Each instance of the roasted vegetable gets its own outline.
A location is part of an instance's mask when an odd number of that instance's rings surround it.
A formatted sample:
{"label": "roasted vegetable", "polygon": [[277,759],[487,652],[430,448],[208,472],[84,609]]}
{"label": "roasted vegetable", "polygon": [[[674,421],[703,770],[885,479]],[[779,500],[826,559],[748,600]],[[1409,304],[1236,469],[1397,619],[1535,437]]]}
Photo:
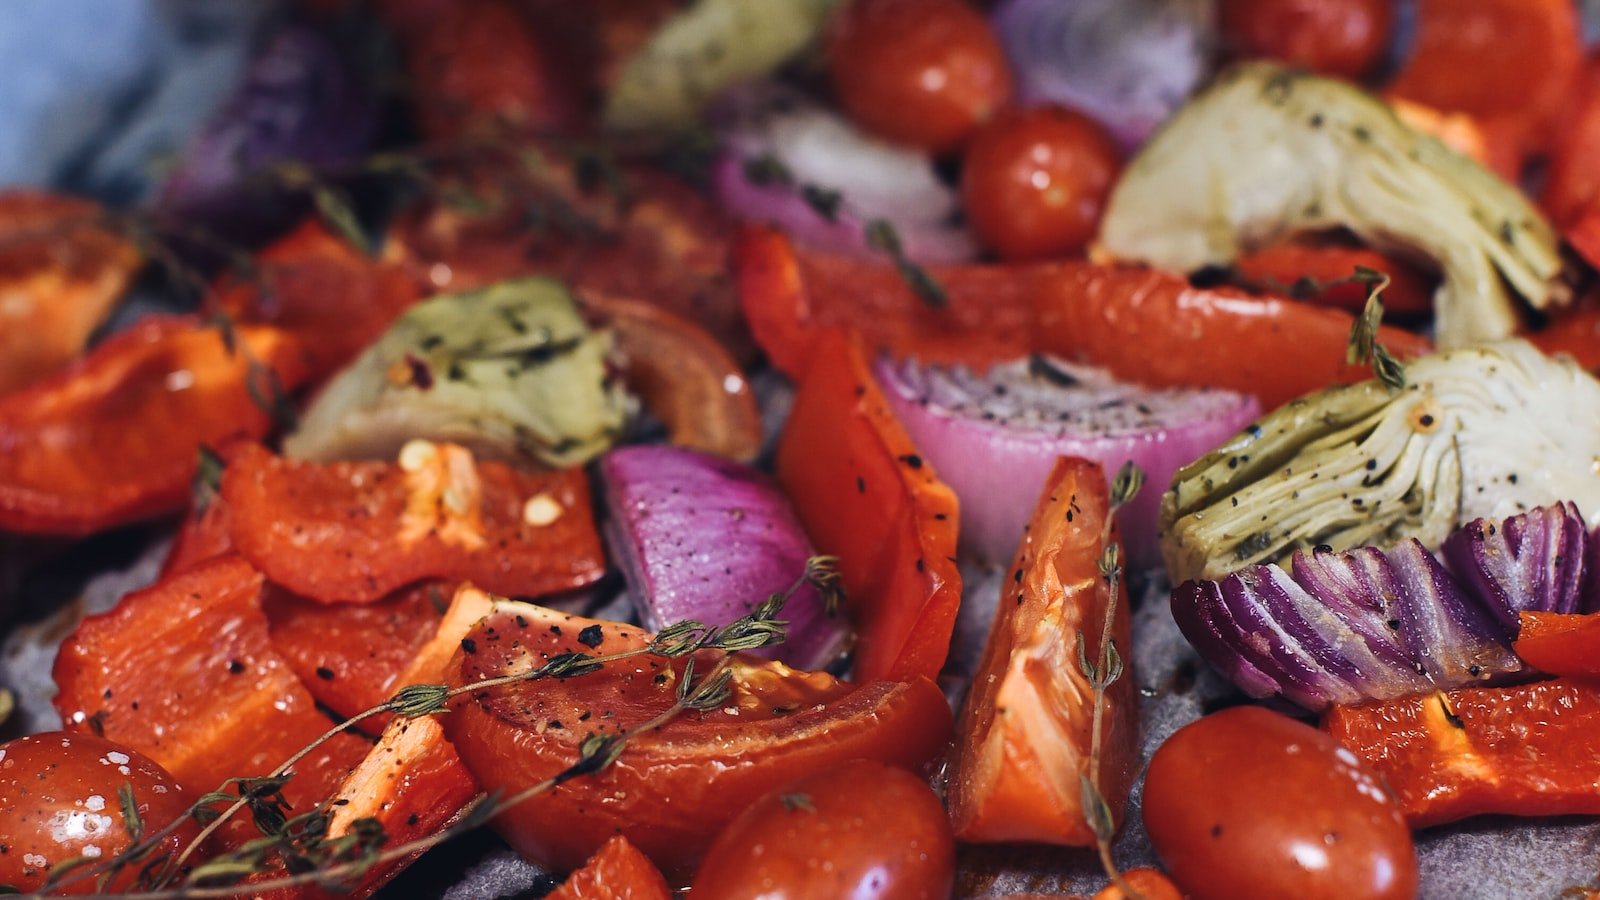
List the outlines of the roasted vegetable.
{"label": "roasted vegetable", "polygon": [[307,412],[299,430],[284,443],[287,455],[311,460],[390,458],[409,440],[418,438],[463,444],[481,456],[556,466],[579,465],[608,448],[635,409],[633,400],[607,371],[610,335],[587,328],[566,288],[552,279],[532,278],[503,282],[481,290],[441,296],[413,307],[326,388]]}
{"label": "roasted vegetable", "polygon": [[694,125],[702,106],[719,90],[742,81],[751,80],[772,71],[812,43],[837,0],[794,0],[778,4],[764,0],[698,0],[663,24],[650,41],[628,61],[606,102],[605,124],[620,130],[680,130]]}
{"label": "roasted vegetable", "polygon": [[1113,256],[1183,272],[1232,262],[1241,255],[1293,232],[1346,228],[1377,249],[1423,256],[1439,265],[1444,279],[1435,297],[1438,343],[1447,350],[1512,334],[1519,322],[1513,295],[1541,310],[1568,300],[1555,232],[1516,188],[1401,122],[1382,102],[1343,82],[1258,63],[1235,67],[1178,113],[1131,163],[1113,194],[1099,234],[1103,249]]}
{"label": "roasted vegetable", "polygon": [[1433,549],[1459,524],[1480,517],[1501,517],[1543,504],[1573,500],[1593,518],[1600,507],[1600,480],[1594,476],[1594,461],[1600,450],[1600,383],[1567,360],[1548,358],[1521,340],[1423,357],[1404,371],[1405,387],[1396,391],[1375,380],[1309,395],[1268,414],[1211,454],[1178,471],[1161,505],[1163,553],[1171,579],[1218,578],[1239,567],[1284,559],[1295,550],[1327,545],[1339,550],[1370,544],[1385,546],[1411,536]]}

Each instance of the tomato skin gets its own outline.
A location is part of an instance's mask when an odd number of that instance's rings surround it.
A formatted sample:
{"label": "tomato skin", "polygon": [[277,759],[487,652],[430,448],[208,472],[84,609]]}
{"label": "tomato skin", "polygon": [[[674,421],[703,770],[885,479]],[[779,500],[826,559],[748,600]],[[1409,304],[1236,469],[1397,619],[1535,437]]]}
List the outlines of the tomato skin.
{"label": "tomato skin", "polygon": [[837,897],[870,898],[945,898],[950,896],[954,875],[954,841],[942,804],[921,778],[872,760],[856,760],[831,770],[819,772],[763,796],[728,824],[712,845],[693,885],[694,896],[714,900],[760,896],[769,900],[830,900]]}
{"label": "tomato skin", "polygon": [[829,73],[842,106],[858,124],[886,138],[939,153],[956,149],[973,133],[977,126],[1009,101],[1014,86],[1004,52],[985,18],[963,0],[850,0],[834,15],[825,41]]}
{"label": "tomato skin", "polygon": [[[612,835],[622,833],[671,878],[687,880],[720,828],[761,795],[814,772],[828,771],[851,759],[870,758],[913,769],[941,753],[952,726],[948,703],[929,679],[850,685],[823,673],[798,673],[780,664],[745,660],[734,664],[733,695],[721,709],[683,713],[657,730],[633,736],[614,763],[596,775],[576,778],[507,810],[493,822],[497,831],[525,857],[557,870],[577,869]],[[461,759],[485,790],[514,793],[566,769],[578,759],[581,742],[591,733],[611,735],[642,725],[671,706],[685,662],[642,656],[612,663],[581,677],[524,681],[464,696],[442,722]],[[537,665],[562,652],[609,654],[641,647],[650,636],[634,626],[581,618],[525,603],[498,601],[493,612],[478,624],[446,671],[451,684],[464,684]],[[704,675],[715,661],[697,660],[696,671]]]}
{"label": "tomato skin", "polygon": [[1242,56],[1271,58],[1328,74],[1356,78],[1369,71],[1380,58],[1388,44],[1394,26],[1394,0],[1223,0],[1220,10],[1220,23],[1225,41]]}
{"label": "tomato skin", "polygon": [[1111,136],[1094,120],[1067,108],[1046,106],[1001,114],[983,126],[972,139],[964,163],[961,186],[965,214],[981,242],[1007,260],[1024,260],[1078,254],[1095,235],[1110,190],[1121,169],[1120,154]]}
{"label": "tomato skin", "polygon": [[1307,725],[1259,707],[1245,706],[1217,712],[1179,730],[1158,749],[1149,766],[1144,799],[1144,818],[1151,840],[1173,880],[1194,900],[1249,897],[1344,898],[1410,898],[1416,895],[1418,871],[1411,835],[1390,795],[1379,779],[1327,735]]}
{"label": "tomato skin", "polygon": [[[95,853],[106,859],[126,849],[131,844],[118,793],[123,786],[130,786],[145,834],[152,834],[186,814],[191,800],[170,773],[142,753],[93,735],[55,732],[18,738],[0,746],[0,882],[26,892],[42,888],[51,866],[72,858]],[[161,841],[150,859],[177,852],[196,837],[199,828],[190,820]],[[142,863],[127,867],[108,885],[111,891],[131,890]],[[82,894],[93,893],[99,876],[94,874],[52,892]]]}

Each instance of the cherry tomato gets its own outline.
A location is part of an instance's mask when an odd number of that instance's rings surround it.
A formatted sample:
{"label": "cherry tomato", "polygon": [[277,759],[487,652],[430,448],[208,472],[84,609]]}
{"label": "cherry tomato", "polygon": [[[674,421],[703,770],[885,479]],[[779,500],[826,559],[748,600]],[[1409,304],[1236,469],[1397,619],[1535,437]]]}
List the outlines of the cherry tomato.
{"label": "cherry tomato", "polygon": [[[152,834],[186,814],[190,800],[171,774],[149,758],[133,750],[92,735],[57,732],[23,737],[0,745],[0,882],[26,892],[42,888],[53,865],[81,856],[108,858],[125,850],[132,842],[119,791],[126,787],[131,791],[142,834]],[[190,820],[164,839],[149,858],[155,859],[182,850],[197,834],[197,826]],[[94,892],[99,875],[92,875],[52,891],[62,893],[85,894]],[[130,865],[108,884],[110,891],[130,890],[140,868]]]}
{"label": "cherry tomato", "polygon": [[1158,749],[1149,766],[1144,797],[1144,818],[1152,843],[1174,881],[1194,900],[1249,897],[1342,898],[1410,898],[1416,895],[1418,870],[1410,832],[1388,790],[1353,754],[1316,728],[1261,708],[1245,706],[1213,714],[1182,728]]}
{"label": "cherry tomato", "polygon": [[961,188],[967,218],[982,243],[1006,259],[1030,259],[1077,254],[1095,234],[1108,194],[1122,166],[1114,140],[1098,123],[1076,112],[1061,107],[1040,107],[1004,114],[982,127],[972,141],[964,163]]}
{"label": "cherry tomato", "polygon": [[828,771],[820,772],[764,796],[728,824],[713,843],[692,888],[694,897],[708,899],[758,897],[774,900],[830,900],[834,898],[949,898],[954,875],[954,840],[942,804],[921,778],[875,761],[858,760]]}
{"label": "cherry tomato", "polygon": [[1242,56],[1277,59],[1325,73],[1354,78],[1370,70],[1387,48],[1394,23],[1394,0],[1223,0],[1220,12],[1224,39]]}
{"label": "cherry tomato", "polygon": [[851,0],[835,15],[826,40],[827,64],[838,98],[849,115],[867,129],[895,141],[941,152],[957,149],[986,118],[1009,102],[1013,85],[1004,52],[984,17],[962,0]]}

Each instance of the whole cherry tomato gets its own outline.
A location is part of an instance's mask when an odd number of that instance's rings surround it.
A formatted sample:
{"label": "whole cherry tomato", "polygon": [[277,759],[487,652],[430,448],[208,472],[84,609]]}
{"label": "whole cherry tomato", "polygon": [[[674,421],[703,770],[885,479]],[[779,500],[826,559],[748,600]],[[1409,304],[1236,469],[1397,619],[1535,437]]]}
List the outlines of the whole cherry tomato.
{"label": "whole cherry tomato", "polygon": [[1150,839],[1173,880],[1194,900],[1261,897],[1330,898],[1412,898],[1417,891],[1418,868],[1410,832],[1384,784],[1327,734],[1280,714],[1247,705],[1210,715],[1179,730],[1158,749],[1148,768],[1143,813]]}
{"label": "whole cherry tomato", "polygon": [[1004,52],[985,18],[963,0],[850,0],[835,15],[826,40],[827,65],[839,100],[851,117],[867,129],[892,140],[940,152],[957,149],[985,119],[1008,102],[1014,87]]}
{"label": "whole cherry tomato", "polygon": [[809,776],[762,797],[727,825],[713,843],[695,881],[692,894],[703,900],[760,897],[770,900],[830,900],[834,898],[945,898],[950,896],[954,874],[954,840],[942,804],[920,777],[875,761],[859,760]]}
{"label": "whole cherry tomato", "polygon": [[1030,259],[1077,254],[1093,236],[1122,163],[1113,138],[1096,122],[1072,110],[1058,107],[1040,107],[1000,115],[980,129],[971,142],[964,163],[961,188],[967,218],[982,243],[1006,259]]}
{"label": "whole cherry tomato", "polygon": [[1224,38],[1239,55],[1277,59],[1325,73],[1354,78],[1370,70],[1384,53],[1393,28],[1394,0],[1222,0],[1221,23]]}
{"label": "whole cherry tomato", "polygon": [[[53,866],[78,857],[111,858],[133,843],[120,791],[130,790],[139,833],[149,836],[186,814],[190,801],[170,773],[140,753],[92,735],[57,732],[23,737],[0,745],[0,882],[26,892],[42,889]],[[110,891],[130,890],[140,868],[147,862],[182,850],[198,833],[191,820],[166,837],[144,862],[126,867],[107,885]],[[50,890],[54,893],[93,894],[99,875],[86,875],[82,879]]]}

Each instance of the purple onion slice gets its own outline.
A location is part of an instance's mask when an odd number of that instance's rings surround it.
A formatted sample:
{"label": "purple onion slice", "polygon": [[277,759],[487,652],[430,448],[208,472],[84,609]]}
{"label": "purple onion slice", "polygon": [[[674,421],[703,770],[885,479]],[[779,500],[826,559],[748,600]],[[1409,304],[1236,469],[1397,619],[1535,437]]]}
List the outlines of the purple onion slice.
{"label": "purple onion slice", "polygon": [[[623,572],[644,625],[653,630],[686,618],[718,626],[745,615],[758,603],[794,583],[815,551],[785,497],[766,475],[749,466],[726,459],[668,446],[635,446],[611,451],[599,462],[606,493],[606,532],[613,557]],[[842,612],[830,616],[818,591],[805,584],[785,604],[781,617],[788,622],[785,643],[757,651],[802,669],[820,669],[839,655],[849,631]]]}
{"label": "purple onion slice", "polygon": [[1482,683],[1494,677],[1520,671],[1523,665],[1508,647],[1511,634],[1486,609],[1482,603],[1465,593],[1433,555],[1414,537],[1395,546],[1387,553],[1401,582],[1399,618],[1402,632],[1414,657],[1432,682],[1442,690]]}
{"label": "purple onion slice", "polygon": [[1248,695],[1260,699],[1283,693],[1285,685],[1276,674],[1277,667],[1265,652],[1243,638],[1244,634],[1233,619],[1223,600],[1219,582],[1190,580],[1174,589],[1171,599],[1172,612],[1180,630],[1206,662]]}
{"label": "purple onion slice", "polygon": [[1586,608],[1583,595],[1590,540],[1585,520],[1575,503],[1570,501],[1536,508],[1501,520],[1479,518],[1469,523],[1446,539],[1441,552],[1455,575],[1477,596],[1513,637],[1518,629],[1518,613],[1529,610],[1572,614]]}

